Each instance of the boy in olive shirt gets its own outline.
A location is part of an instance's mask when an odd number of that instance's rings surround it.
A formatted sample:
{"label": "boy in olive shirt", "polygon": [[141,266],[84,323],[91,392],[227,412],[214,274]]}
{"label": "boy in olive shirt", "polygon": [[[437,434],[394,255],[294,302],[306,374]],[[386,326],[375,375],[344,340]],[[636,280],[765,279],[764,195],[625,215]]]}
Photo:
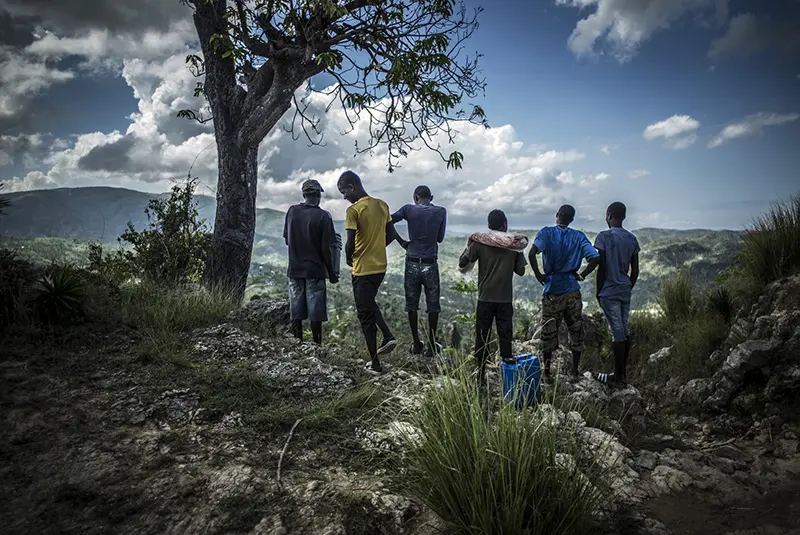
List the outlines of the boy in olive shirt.
{"label": "boy in olive shirt", "polygon": [[[486,363],[488,358],[488,343],[493,321],[496,327],[501,358],[507,361],[512,361],[513,311],[513,274],[524,275],[526,262],[523,253],[504,248],[494,247],[473,240],[459,258],[459,267],[463,268],[477,261],[479,270],[478,279],[479,293],[476,314],[476,331],[475,354],[477,364],[479,385],[484,384]],[[488,226],[491,231],[507,232],[508,227],[506,215],[500,210],[492,210],[488,217]]]}
{"label": "boy in olive shirt", "polygon": [[[343,197],[352,204],[347,208],[345,226],[347,237],[345,248],[346,264],[352,267],[352,282],[357,315],[363,331],[370,358],[364,367],[367,372],[376,375],[381,374],[383,370],[378,355],[390,353],[398,343],[385,321],[376,300],[379,288],[385,276],[387,265],[386,247],[394,240],[395,233],[388,207],[384,201],[368,196],[359,177],[353,171],[346,171],[339,178],[337,187]],[[377,329],[382,331],[383,339],[381,345],[377,346]]]}

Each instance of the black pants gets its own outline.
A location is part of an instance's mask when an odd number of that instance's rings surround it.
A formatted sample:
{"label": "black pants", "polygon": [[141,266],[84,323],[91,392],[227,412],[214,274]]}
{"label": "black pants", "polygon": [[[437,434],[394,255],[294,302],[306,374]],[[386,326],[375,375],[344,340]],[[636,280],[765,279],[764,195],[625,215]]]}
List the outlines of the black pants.
{"label": "black pants", "polygon": [[363,331],[366,333],[376,332],[378,325],[378,315],[380,312],[376,299],[380,285],[384,279],[385,273],[360,276],[352,276],[352,284],[357,315]]}
{"label": "black pants", "polygon": [[480,378],[483,379],[485,372],[485,368],[488,357],[488,346],[493,321],[496,326],[501,358],[510,358],[512,354],[513,316],[513,308],[512,303],[499,303],[479,301],[477,305],[476,316],[476,331],[475,354]]}

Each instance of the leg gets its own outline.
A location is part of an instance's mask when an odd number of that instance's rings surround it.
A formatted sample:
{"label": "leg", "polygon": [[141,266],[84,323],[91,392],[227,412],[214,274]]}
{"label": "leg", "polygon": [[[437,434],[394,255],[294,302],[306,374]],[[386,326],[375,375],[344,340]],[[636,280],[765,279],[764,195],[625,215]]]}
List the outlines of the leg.
{"label": "leg", "polygon": [[513,326],[513,303],[497,303],[495,309],[495,323],[498,337],[500,356],[505,361],[511,361],[513,357],[512,350]]}
{"label": "leg", "polygon": [[315,344],[320,345],[322,344],[322,322],[312,321],[311,324],[312,337]]}
{"label": "leg", "polygon": [[478,380],[479,385],[484,384],[485,371],[485,367],[488,356],[488,350],[489,336],[494,316],[491,303],[478,301],[476,312],[476,330],[475,355]]}
{"label": "leg", "polygon": [[549,379],[551,375],[551,367],[552,353],[558,346],[558,315],[557,302],[558,296],[547,294],[542,296],[541,317],[541,337],[543,354],[544,374],[545,378]]}
{"label": "leg", "polygon": [[290,316],[292,323],[292,332],[301,342],[303,339],[302,321],[308,319],[309,315],[307,300],[306,283],[306,279],[301,279],[289,278],[289,292]]}
{"label": "leg", "polygon": [[600,297],[600,304],[610,328],[612,339],[612,351],[614,358],[614,373],[610,374],[606,374],[602,373],[597,375],[597,379],[603,382],[621,382],[624,375],[623,371],[625,354],[625,335],[622,323],[622,318],[621,301],[615,297]]}
{"label": "leg", "polygon": [[572,368],[573,377],[579,375],[579,367],[581,355],[584,348],[583,335],[583,326],[582,301],[580,292],[573,292],[565,295],[564,312],[564,318],[569,331],[570,345],[573,357]]}
{"label": "leg", "polygon": [[312,336],[314,342],[321,345],[322,341],[322,323],[328,320],[327,309],[327,300],[326,281],[323,279],[306,279],[306,296],[307,306],[311,323]]}
{"label": "leg", "polygon": [[405,309],[408,314],[409,324],[413,341],[412,348],[412,354],[421,354],[423,346],[419,336],[419,321],[418,316],[419,302],[421,294],[421,283],[419,275],[419,265],[406,260],[404,282],[405,298]]}
{"label": "leg", "polygon": [[431,356],[438,352],[437,341],[439,315],[441,311],[440,296],[440,281],[439,268],[437,263],[430,265],[426,265],[422,271],[422,282],[425,290],[426,308],[428,316],[428,345]]}
{"label": "leg", "polygon": [[408,311],[408,319],[412,337],[412,354],[419,354],[422,352],[423,346],[419,336],[419,320],[417,311]]}
{"label": "leg", "polygon": [[630,343],[631,345],[630,336],[629,324],[630,304],[630,294],[625,294],[621,301],[621,316],[625,338],[625,343],[624,356],[622,366],[622,373],[623,371],[622,379],[623,383],[627,384],[627,368],[630,355]]}
{"label": "leg", "polygon": [[[377,350],[379,354],[387,354],[391,352],[397,344],[396,340],[384,318],[379,306],[375,301],[376,320],[376,324],[382,335],[382,341]],[[373,279],[375,287],[374,296],[377,297],[379,288],[385,276],[385,273],[370,275]]]}
{"label": "leg", "polygon": [[365,276],[353,276],[353,286],[354,298],[358,317],[362,330],[373,370],[378,372],[382,371],[381,365],[377,353],[377,305],[375,301],[378,286],[370,279],[370,275]]}
{"label": "leg", "polygon": [[303,341],[303,329],[302,320],[292,320],[292,332],[297,339],[301,342]]}

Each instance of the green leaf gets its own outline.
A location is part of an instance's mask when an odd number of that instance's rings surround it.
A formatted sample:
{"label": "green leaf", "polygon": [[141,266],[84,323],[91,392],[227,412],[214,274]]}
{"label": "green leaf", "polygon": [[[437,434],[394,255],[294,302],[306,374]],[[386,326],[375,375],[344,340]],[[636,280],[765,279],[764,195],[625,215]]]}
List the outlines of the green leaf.
{"label": "green leaf", "polygon": [[457,151],[453,151],[449,156],[447,163],[447,168],[460,169],[462,168],[463,154]]}

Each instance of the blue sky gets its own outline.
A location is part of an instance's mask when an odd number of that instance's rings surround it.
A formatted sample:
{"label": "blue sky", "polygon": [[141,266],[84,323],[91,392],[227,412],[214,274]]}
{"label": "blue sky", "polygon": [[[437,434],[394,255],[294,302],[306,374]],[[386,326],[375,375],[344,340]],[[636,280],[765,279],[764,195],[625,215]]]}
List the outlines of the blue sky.
{"label": "blue sky", "polygon": [[[741,0],[642,0],[638,7],[621,0],[485,1],[479,28],[468,45],[483,54],[481,64],[487,83],[484,105],[492,130],[474,133],[456,147],[466,155],[464,172],[446,172],[434,156],[415,153],[395,175],[388,176],[382,156],[353,158],[352,139],[337,137],[336,117],[329,119],[331,144],[310,149],[277,131],[263,143],[259,205],[282,208],[296,201],[298,183],[311,175],[330,185],[344,165],[358,170],[375,192],[394,205],[406,202],[416,183],[429,183],[440,203],[451,209],[453,222],[466,228],[481,225],[486,211],[496,205],[506,209],[518,227],[548,224],[561,201],[576,205],[581,227],[599,229],[606,204],[617,199],[629,204],[630,226],[741,228],[771,203],[797,192],[800,161],[800,37],[800,1],[758,2]],[[208,191],[213,193],[215,160],[210,130],[176,120],[174,110],[191,104],[193,82],[181,60],[194,44],[187,12],[176,5],[160,3],[151,16],[129,21],[109,2],[95,20],[80,15],[82,1],[66,2],[62,11],[34,10],[21,0],[0,1],[0,24],[12,22],[19,31],[17,42],[0,42],[0,61],[11,80],[0,84],[0,177],[13,189],[106,184],[160,192],[193,161]],[[332,196],[328,201],[333,212],[340,209],[341,200]]]}

